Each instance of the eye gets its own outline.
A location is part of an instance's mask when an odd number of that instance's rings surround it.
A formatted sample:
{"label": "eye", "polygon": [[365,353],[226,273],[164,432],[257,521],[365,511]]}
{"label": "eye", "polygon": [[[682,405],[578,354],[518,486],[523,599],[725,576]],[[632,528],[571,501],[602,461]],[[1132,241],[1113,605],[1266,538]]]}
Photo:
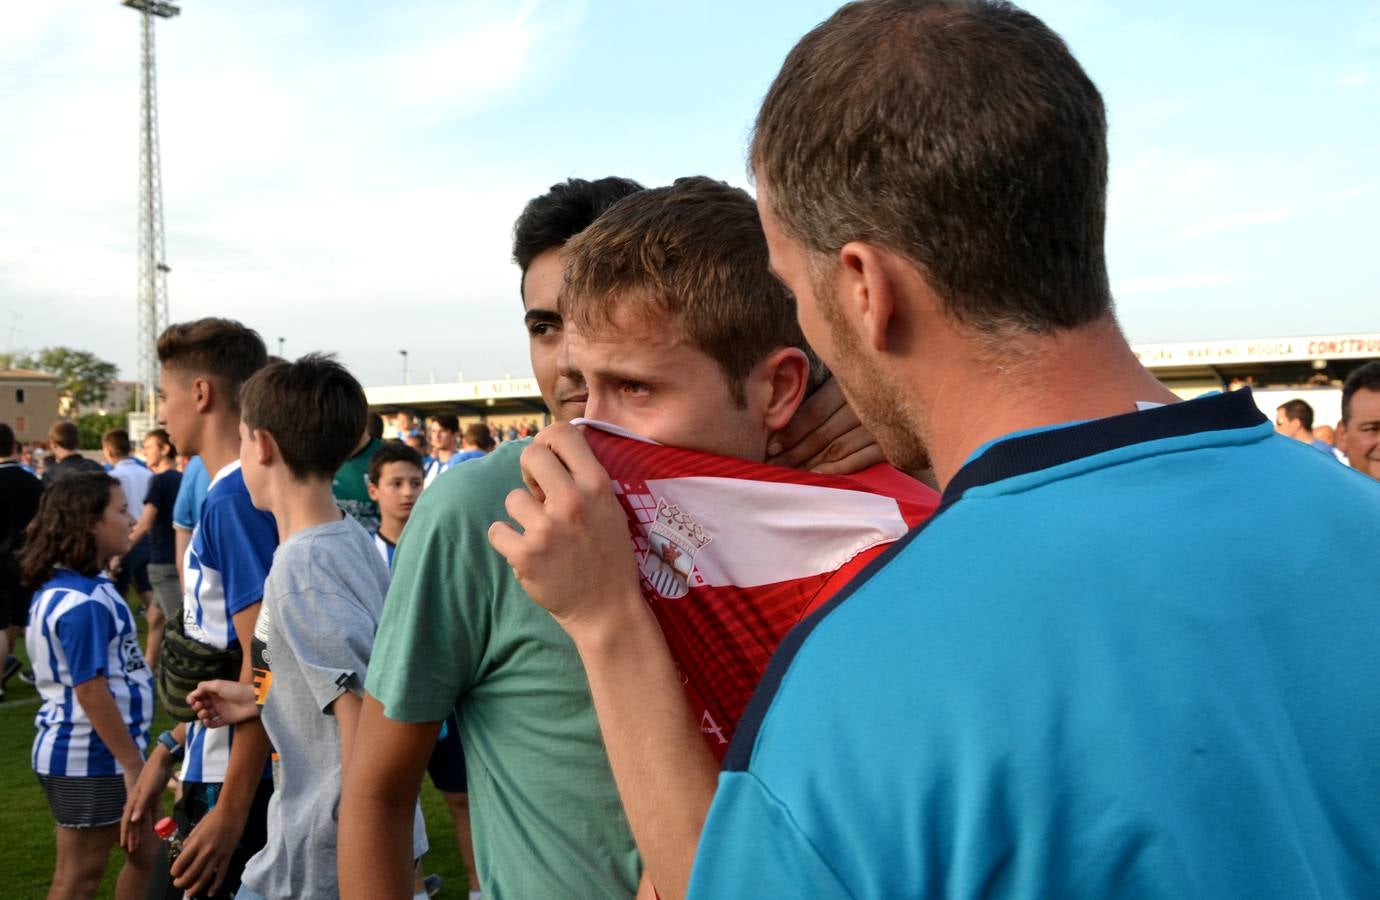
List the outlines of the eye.
{"label": "eye", "polygon": [[556,334],[560,332],[560,326],[552,322],[546,321],[534,321],[528,323],[527,327],[530,335],[534,337],[544,337]]}
{"label": "eye", "polygon": [[620,385],[620,390],[625,394],[636,397],[646,396],[650,393],[651,389],[650,385],[642,382],[627,380],[623,380]]}

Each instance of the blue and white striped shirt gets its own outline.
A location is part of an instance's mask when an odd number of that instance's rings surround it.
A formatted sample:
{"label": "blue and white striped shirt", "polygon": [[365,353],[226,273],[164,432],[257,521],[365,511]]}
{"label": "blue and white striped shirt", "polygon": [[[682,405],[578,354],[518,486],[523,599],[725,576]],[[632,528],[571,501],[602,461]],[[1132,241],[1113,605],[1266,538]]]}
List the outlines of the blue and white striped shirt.
{"label": "blue and white striped shirt", "polygon": [[379,531],[376,530],[371,533],[374,545],[385,564],[391,572],[392,566],[392,562],[396,547],[396,545],[383,537]]}
{"label": "blue and white striped shirt", "polygon": [[26,644],[43,704],[35,718],[37,734],[32,749],[32,767],[37,774],[74,777],[122,775],[124,770],[95,731],[86,712],[76,700],[75,687],[97,677],[104,677],[131,737],[141,750],[147,745],[153,714],[152,676],[142,656],[132,613],[106,576],[84,576],[60,567],[32,598]]}
{"label": "blue and white striped shirt", "polygon": [[[273,516],[253,507],[237,460],[215,473],[184,560],[183,624],[186,635],[214,649],[226,649],[238,641],[233,615],[261,601],[264,583],[279,538]],[[198,722],[188,724],[186,751],[181,776],[184,781],[206,783],[223,782],[233,736],[233,726],[208,730]]]}

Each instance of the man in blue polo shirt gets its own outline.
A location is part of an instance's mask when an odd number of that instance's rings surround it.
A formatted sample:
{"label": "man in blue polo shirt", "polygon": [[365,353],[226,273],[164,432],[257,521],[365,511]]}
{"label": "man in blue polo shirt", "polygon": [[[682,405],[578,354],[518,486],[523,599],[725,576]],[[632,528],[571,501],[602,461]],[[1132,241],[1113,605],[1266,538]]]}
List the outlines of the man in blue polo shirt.
{"label": "man in blue polo shirt", "polygon": [[[1246,390],[1181,403],[1137,363],[1113,315],[1104,251],[1107,122],[1099,94],[1059,37],[1027,12],[982,0],[874,0],[847,5],[794,48],[762,105],[750,155],[774,271],[796,296],[801,326],[893,463],[906,470],[930,462],[945,493],[939,511],[785,639],[739,726],[697,841],[666,827],[695,793],[667,762],[684,758],[698,736],[677,720],[675,668],[630,642],[647,627],[646,604],[556,590],[547,606],[570,634],[589,672],[619,671],[618,689],[596,694],[601,730],[633,831],[661,896],[724,897],[1380,897],[1380,553],[1380,486],[1275,433]],[[580,489],[546,493],[544,535],[578,547],[564,582],[617,574],[588,532],[604,508],[588,472],[565,458],[570,476],[545,468],[541,484]],[[1321,570],[1348,572],[1326,595],[1303,597],[1289,588]],[[1287,536],[1284,543],[1242,539],[1250,532]]]}

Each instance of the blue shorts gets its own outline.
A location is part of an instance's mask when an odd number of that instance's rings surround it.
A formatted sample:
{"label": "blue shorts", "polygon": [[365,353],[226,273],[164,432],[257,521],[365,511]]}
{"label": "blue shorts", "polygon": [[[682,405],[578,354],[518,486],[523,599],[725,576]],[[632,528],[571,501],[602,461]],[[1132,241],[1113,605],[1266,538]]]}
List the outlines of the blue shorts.
{"label": "blue shorts", "polygon": [[436,788],[445,793],[467,793],[467,774],[463,749],[460,741],[456,711],[453,708],[442,727],[442,732],[428,762],[427,769]]}

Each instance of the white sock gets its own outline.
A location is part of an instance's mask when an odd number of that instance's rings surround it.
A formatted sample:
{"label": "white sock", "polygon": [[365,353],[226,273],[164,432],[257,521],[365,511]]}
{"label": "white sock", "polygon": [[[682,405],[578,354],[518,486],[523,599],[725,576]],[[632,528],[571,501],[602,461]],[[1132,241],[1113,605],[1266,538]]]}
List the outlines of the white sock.
{"label": "white sock", "polygon": [[417,891],[413,896],[413,900],[428,900],[425,890]]}

